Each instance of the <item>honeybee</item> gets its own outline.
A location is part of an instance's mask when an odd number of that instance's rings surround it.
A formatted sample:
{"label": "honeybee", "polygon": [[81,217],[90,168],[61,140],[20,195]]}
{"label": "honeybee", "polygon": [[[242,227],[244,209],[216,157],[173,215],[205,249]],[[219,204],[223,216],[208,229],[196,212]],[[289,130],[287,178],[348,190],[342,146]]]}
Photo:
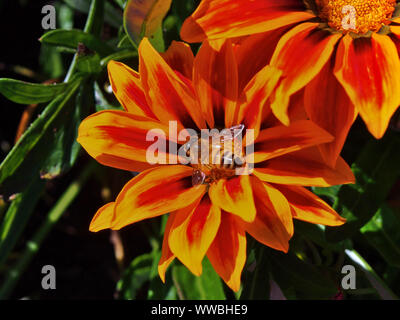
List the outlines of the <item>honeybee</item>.
{"label": "honeybee", "polygon": [[245,161],[242,152],[242,142],[241,135],[244,129],[244,125],[241,124],[228,129],[224,129],[220,132],[215,129],[208,132],[202,131],[201,137],[192,137],[191,141],[185,145],[185,149],[186,155],[190,160],[191,165],[195,167],[193,174],[192,181],[195,185],[203,183],[209,175],[226,175],[228,171],[233,170],[244,165]]}

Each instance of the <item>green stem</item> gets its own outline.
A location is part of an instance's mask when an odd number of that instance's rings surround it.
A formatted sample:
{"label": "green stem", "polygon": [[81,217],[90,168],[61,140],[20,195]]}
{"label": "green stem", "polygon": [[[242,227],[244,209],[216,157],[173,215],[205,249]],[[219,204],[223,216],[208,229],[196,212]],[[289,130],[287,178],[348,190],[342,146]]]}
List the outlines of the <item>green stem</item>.
{"label": "green stem", "polygon": [[59,220],[63,214],[76,198],[84,185],[96,166],[96,163],[91,162],[84,170],[78,179],[71,183],[52,209],[51,209],[46,218],[31,240],[26,243],[26,247],[21,257],[6,277],[5,281],[0,289],[0,299],[7,299],[12,292],[18,281],[32,259],[38,251],[42,243],[50,231]]}
{"label": "green stem", "polygon": [[348,257],[362,269],[373,287],[374,287],[383,300],[397,300],[399,299],[376,273],[373,269],[361,255],[355,250],[350,250],[346,249],[345,252]]}
{"label": "green stem", "polygon": [[306,238],[304,238],[304,239],[306,243],[310,249],[313,256],[314,264],[317,266],[321,266],[322,264],[322,260],[318,251],[318,250],[312,242]]}
{"label": "green stem", "polygon": [[100,65],[103,67],[107,66],[108,62],[112,60],[117,60],[119,61],[125,59],[133,58],[138,56],[138,55],[137,51],[132,51],[130,48],[129,50],[125,50],[117,52],[114,53],[106,57],[101,60]]}
{"label": "green stem", "polygon": [[103,0],[92,0],[87,20],[85,25],[84,32],[91,33],[91,34],[99,36],[101,33],[104,17],[104,5],[105,1]]}
{"label": "green stem", "polygon": [[[84,32],[90,33],[96,35],[100,35],[103,21],[104,13],[104,0],[92,0],[87,20],[85,25]],[[63,82],[68,82],[75,71],[77,63],[78,57],[78,52],[74,56],[66,76]],[[99,15],[101,16],[99,19]]]}

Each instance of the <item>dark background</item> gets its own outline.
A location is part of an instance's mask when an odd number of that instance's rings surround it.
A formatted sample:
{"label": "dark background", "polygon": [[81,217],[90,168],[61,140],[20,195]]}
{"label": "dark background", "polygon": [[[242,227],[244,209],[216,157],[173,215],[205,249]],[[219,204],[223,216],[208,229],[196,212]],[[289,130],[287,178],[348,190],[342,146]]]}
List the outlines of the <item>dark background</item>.
{"label": "dark background", "polygon": [[[92,177],[85,186],[83,190],[46,239],[14,291],[12,298],[17,299],[25,298],[32,299],[111,299],[115,297],[115,286],[121,274],[115,259],[113,247],[110,241],[110,232],[91,233],[88,229],[91,219],[98,208],[104,204],[101,194],[101,183]],[[44,15],[40,12],[43,6],[53,2],[40,0],[18,1],[0,0],[0,28],[1,32],[0,69],[0,78],[11,78],[33,82],[40,82],[48,78],[39,62],[41,45],[38,40],[44,32],[41,26],[41,21]],[[76,175],[75,169],[65,175],[47,183],[45,195],[39,202],[7,265],[11,266],[18,258],[20,252],[64,190]],[[12,103],[0,95],[0,161],[4,158],[14,143],[16,131],[22,114],[26,106]],[[140,226],[128,227],[121,233],[125,249],[125,261],[128,265],[132,257],[151,250],[142,234]],[[53,265],[56,269],[56,290],[43,290],[41,286],[42,275],[41,270],[44,265]],[[117,170],[107,169],[106,174],[116,181],[116,190],[131,177]],[[74,12],[74,28],[83,28],[86,15]],[[15,70],[15,66],[22,66],[36,73],[34,77],[28,77]],[[67,53],[64,58],[66,69],[73,55]],[[88,160],[84,153],[78,161],[84,162]]]}

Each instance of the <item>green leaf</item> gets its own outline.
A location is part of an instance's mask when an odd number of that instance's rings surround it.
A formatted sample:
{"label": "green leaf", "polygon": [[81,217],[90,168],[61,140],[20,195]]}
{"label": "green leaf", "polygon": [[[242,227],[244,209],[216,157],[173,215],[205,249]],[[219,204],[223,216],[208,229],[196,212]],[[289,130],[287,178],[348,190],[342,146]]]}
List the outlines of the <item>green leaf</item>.
{"label": "green leaf", "polygon": [[72,167],[76,161],[81,148],[79,143],[77,141],[78,129],[82,120],[89,115],[89,111],[94,105],[94,98],[93,81],[88,79],[79,88],[75,99],[70,99],[61,114],[53,125],[57,129],[50,133],[52,143],[52,151],[42,164],[40,174],[42,178],[49,179],[58,176]]}
{"label": "green leaf", "polygon": [[254,261],[249,265],[245,269],[243,273],[245,278],[243,282],[243,288],[242,292],[240,296],[240,300],[265,300],[269,299],[270,293],[270,279],[269,272],[270,268],[268,260],[262,245],[257,243],[254,253],[256,257]]}
{"label": "green leaf", "polygon": [[133,260],[128,268],[124,272],[122,278],[118,281],[117,286],[117,290],[119,293],[119,297],[123,299],[131,300],[136,298],[139,291],[145,283],[151,279],[152,268],[154,259],[154,253],[150,253],[148,254],[144,254],[137,257]]}
{"label": "green leaf", "polygon": [[328,241],[340,241],[353,236],[365,224],[372,218],[384,201],[400,175],[400,153],[399,151],[400,139],[396,134],[388,132],[386,136],[380,140],[371,140],[367,145],[352,167],[354,173],[356,177],[356,184],[342,186],[338,194],[338,200],[334,207],[347,221],[343,226],[337,227],[327,227],[326,233]]}
{"label": "green leaf", "polygon": [[165,47],[162,35],[162,22],[171,6],[172,0],[147,0],[141,1],[133,0],[129,0],[125,6],[124,15],[124,25],[126,33],[129,35],[134,45],[138,47],[143,37],[147,37],[153,45],[158,51],[164,51]]}
{"label": "green leaf", "polygon": [[291,252],[286,254],[268,249],[264,249],[268,251],[268,258],[270,259],[272,275],[274,279],[288,299],[331,299],[337,292],[337,288],[333,281],[321,273],[319,269],[312,265],[300,259]]}
{"label": "green leaf", "polygon": [[56,3],[55,6],[56,6],[57,18],[57,22],[59,25],[61,30],[62,29],[68,29],[68,30],[73,28],[74,16],[74,12],[72,8],[64,4],[60,3]]}
{"label": "green leaf", "polygon": [[134,48],[131,41],[129,36],[125,34],[124,35],[118,43],[117,46],[119,48],[128,48],[132,49]]}
{"label": "green leaf", "polygon": [[[122,12],[115,8],[108,2],[106,2],[105,5],[104,14],[104,18],[105,22],[112,26],[116,28],[119,28],[122,24]],[[79,11],[84,13],[88,13],[90,9],[91,0],[64,0],[65,4],[66,3],[73,8]]]}
{"label": "green leaf", "polygon": [[379,252],[389,265],[393,266],[400,267],[400,239],[399,234],[400,226],[400,222],[390,207],[384,204],[369,222],[361,228],[361,232],[369,243],[372,246]]}
{"label": "green leaf", "polygon": [[[67,106],[73,106],[73,104],[67,104],[74,95],[82,82],[81,76],[76,76],[72,81],[67,91],[56,98],[47,106],[43,112],[31,125],[25,132],[0,165],[0,192],[3,196],[8,197],[13,194],[18,193],[26,189],[26,185],[33,179],[40,175],[40,171],[49,156],[54,152],[54,148],[57,143],[53,138],[58,129],[58,126],[69,113],[74,112]],[[63,125],[69,126],[68,122]]]}
{"label": "green leaf", "polygon": [[44,44],[41,46],[39,59],[41,67],[46,76],[52,79],[58,78],[65,74],[65,71],[62,58],[62,55],[59,48]]}
{"label": "green leaf", "polygon": [[100,56],[106,56],[114,52],[113,48],[109,46],[99,38],[89,33],[79,30],[75,29],[69,30],[56,29],[48,32],[43,35],[40,39],[41,42],[49,45],[53,45],[76,49],[77,49],[79,44],[82,43],[88,48],[100,54]]}
{"label": "green leaf", "polygon": [[122,10],[124,8],[126,1],[127,0],[114,0],[114,2],[118,4]]}
{"label": "green leaf", "polygon": [[6,260],[10,252],[12,251],[25,227],[45,187],[45,182],[38,177],[30,182],[25,191],[21,194],[17,195],[10,205],[0,226],[0,269]]}
{"label": "green leaf", "polygon": [[95,74],[100,73],[102,69],[100,57],[97,53],[92,55],[87,55],[79,56],[77,62],[77,70],[83,73],[90,74]]}
{"label": "green leaf", "polygon": [[172,271],[172,275],[177,292],[180,299],[199,300],[224,300],[225,296],[222,283],[220,278],[213,268],[211,264],[207,258],[204,258],[203,263],[203,270],[202,275],[198,277],[193,275],[184,265],[174,265]]}
{"label": "green leaf", "polygon": [[12,101],[16,103],[23,104],[33,104],[46,102],[51,100],[66,90],[68,84],[62,83],[49,85],[30,83],[18,80],[10,79],[6,78],[2,78],[0,81],[0,92],[7,98]]}

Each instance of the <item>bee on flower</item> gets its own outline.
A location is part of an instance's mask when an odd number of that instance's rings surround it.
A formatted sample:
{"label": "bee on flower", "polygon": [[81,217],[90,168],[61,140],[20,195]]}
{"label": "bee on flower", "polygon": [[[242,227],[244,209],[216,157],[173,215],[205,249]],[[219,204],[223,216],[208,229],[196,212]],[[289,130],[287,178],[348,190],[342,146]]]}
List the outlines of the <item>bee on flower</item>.
{"label": "bee on flower", "polygon": [[290,122],[290,105],[301,100],[308,117],[335,137],[333,142],[320,147],[325,160],[333,166],[355,119],[360,115],[372,135],[379,139],[384,135],[391,118],[400,105],[400,61],[399,57],[400,41],[400,19],[399,0],[376,0],[372,1],[354,0],[203,0],[193,15],[186,20],[181,31],[181,38],[189,42],[199,42],[205,39],[215,39],[230,38],[240,46],[240,61],[247,61],[255,73],[267,64],[282,70],[282,78],[271,96],[271,108],[276,117],[288,126]]}
{"label": "bee on flower", "polygon": [[[229,40],[205,41],[195,58],[189,46],[181,42],[174,42],[165,53],[159,54],[145,37],[139,47],[139,69],[138,73],[120,62],[111,61],[108,66],[109,76],[113,91],[123,107],[123,111],[109,110],[98,112],[85,119],[80,125],[78,140],[90,155],[104,165],[125,170],[141,172],[125,185],[114,202],[108,203],[97,211],[90,225],[90,230],[96,232],[107,228],[116,230],[140,221],[169,213],[158,270],[163,282],[168,266],[176,257],[195,275],[202,274],[202,260],[206,255],[216,271],[232,290],[239,291],[241,274],[246,260],[246,234],[263,244],[287,253],[290,240],[294,232],[293,219],[331,226],[340,226],[346,221],[328,205],[305,187],[314,186],[324,187],[355,182],[353,173],[340,156],[333,167],[322,158],[318,146],[332,142],[333,136],[310,120],[300,116],[288,125],[282,124],[271,108],[270,95],[280,83],[282,71],[272,66],[265,66],[254,74],[248,63],[241,60],[238,47]],[[208,155],[230,155],[231,160],[237,156],[241,161],[222,162],[204,161],[203,154],[192,151],[202,142],[201,131],[218,129],[218,139],[229,143],[211,143],[205,150]],[[167,158],[164,163],[148,163],[148,149],[156,142],[146,138],[150,130],[168,133],[160,138],[166,148],[159,148],[156,154]],[[176,151],[189,141],[171,133],[171,121],[175,121],[178,132],[188,132],[187,139],[197,133],[197,144],[189,144],[184,154],[191,160],[184,164],[178,161]],[[237,146],[238,134],[232,134],[227,140],[225,133],[236,130],[244,133],[239,152],[226,153],[226,145]],[[236,169],[250,167],[254,168],[246,174],[237,174]],[[253,153],[244,152],[247,146],[252,146]],[[252,132],[250,139],[247,132]]]}

